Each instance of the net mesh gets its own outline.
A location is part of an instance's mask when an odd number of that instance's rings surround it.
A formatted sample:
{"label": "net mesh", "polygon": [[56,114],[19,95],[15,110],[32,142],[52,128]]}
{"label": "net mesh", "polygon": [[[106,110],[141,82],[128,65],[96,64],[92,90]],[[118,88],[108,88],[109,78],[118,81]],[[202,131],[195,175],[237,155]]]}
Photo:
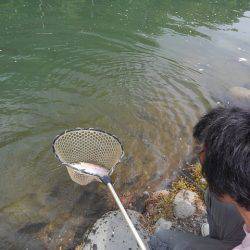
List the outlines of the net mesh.
{"label": "net mesh", "polygon": [[[91,129],[77,129],[75,130],[67,131],[62,134],[56,138],[53,144],[54,151],[57,156],[62,163],[77,163],[82,162],[95,164],[104,167],[112,172],[114,167],[120,160],[123,154],[123,150],[119,140],[115,137],[105,132],[97,130]],[[95,177],[90,175],[84,174],[72,169],[67,167],[69,173],[73,181],[74,181],[82,185],[85,185],[93,180],[99,180]]]}

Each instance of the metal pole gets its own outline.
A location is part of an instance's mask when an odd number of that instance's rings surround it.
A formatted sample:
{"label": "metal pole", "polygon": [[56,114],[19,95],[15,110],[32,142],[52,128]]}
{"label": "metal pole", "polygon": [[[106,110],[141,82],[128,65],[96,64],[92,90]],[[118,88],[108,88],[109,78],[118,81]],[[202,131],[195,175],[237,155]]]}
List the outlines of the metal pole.
{"label": "metal pole", "polygon": [[133,224],[126,211],[122,204],[113,187],[111,183],[107,183],[107,185],[113,196],[119,208],[123,215],[131,230],[134,236],[135,237],[138,244],[142,250],[146,250],[146,247],[139,235]]}

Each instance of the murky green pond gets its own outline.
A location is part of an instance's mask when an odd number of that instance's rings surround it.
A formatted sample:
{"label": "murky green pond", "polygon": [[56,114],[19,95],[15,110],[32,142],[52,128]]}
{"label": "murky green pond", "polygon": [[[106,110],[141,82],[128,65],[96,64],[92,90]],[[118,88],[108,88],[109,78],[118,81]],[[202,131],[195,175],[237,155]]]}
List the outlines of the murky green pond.
{"label": "murky green pond", "polygon": [[86,1],[75,1],[17,0],[19,1],[0,1],[0,171],[0,249],[58,249],[61,244],[68,250],[78,241],[88,226],[109,209],[109,201],[105,187],[95,184],[82,188],[70,180],[65,169],[61,168],[52,154],[51,143],[55,135],[68,128],[81,127],[99,127],[119,136],[124,144],[126,156],[125,161],[116,169],[115,186],[120,192],[130,191],[139,193],[161,183],[165,178],[169,178],[191,152],[192,144],[192,128],[200,115],[218,102],[226,102],[229,89],[234,86],[248,87],[250,82],[250,1],[196,1],[172,0]]}

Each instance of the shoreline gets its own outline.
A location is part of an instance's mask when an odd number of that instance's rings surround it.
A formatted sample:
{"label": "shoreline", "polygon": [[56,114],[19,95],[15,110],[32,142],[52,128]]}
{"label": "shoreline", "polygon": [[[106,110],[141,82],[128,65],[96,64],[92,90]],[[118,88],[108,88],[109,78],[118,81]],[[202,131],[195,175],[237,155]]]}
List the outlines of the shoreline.
{"label": "shoreline", "polygon": [[169,188],[156,191],[149,195],[148,199],[145,202],[145,210],[142,214],[142,223],[150,234],[152,234],[157,230],[165,226],[167,229],[184,231],[193,233],[197,235],[201,235],[201,225],[206,222],[206,211],[203,196],[207,185],[205,180],[201,174],[201,168],[200,164],[196,163],[191,165],[186,165],[186,167],[180,170],[174,180],[170,183]]}
{"label": "shoreline", "polygon": [[[203,195],[207,185],[201,174],[201,168],[200,164],[196,163],[187,165],[184,168],[180,169],[174,179],[169,184],[167,189],[159,189],[153,192],[149,193],[146,190],[143,194],[136,198],[131,194],[126,196],[126,194],[122,195],[121,199],[126,209],[128,209],[141,214],[138,221],[143,229],[147,232],[149,236],[154,234],[157,230],[166,229],[175,230],[192,233],[196,235],[201,235],[201,228],[202,224],[206,223],[206,211],[203,199]],[[83,234],[83,239],[88,237],[88,233],[93,229],[93,225]],[[76,250],[83,249],[83,243],[75,247]],[[95,222],[97,223],[104,217],[102,217]],[[113,210],[118,209],[115,205]],[[96,237],[101,237],[98,233]]]}

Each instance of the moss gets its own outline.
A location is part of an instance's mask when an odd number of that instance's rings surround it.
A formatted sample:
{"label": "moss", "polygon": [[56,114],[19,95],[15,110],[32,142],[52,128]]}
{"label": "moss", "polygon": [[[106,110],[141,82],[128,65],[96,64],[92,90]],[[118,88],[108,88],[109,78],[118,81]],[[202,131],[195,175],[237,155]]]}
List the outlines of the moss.
{"label": "moss", "polygon": [[174,216],[173,211],[173,201],[177,193],[181,190],[185,189],[190,190],[196,193],[201,200],[203,200],[203,194],[202,190],[205,190],[207,185],[202,175],[201,170],[201,164],[197,163],[193,165],[189,165],[182,171],[185,171],[185,176],[180,175],[173,181],[170,189],[168,191],[170,192],[166,195],[159,195],[156,197],[153,196],[148,199],[146,203],[146,211],[144,214],[144,224],[150,233],[154,230],[154,225],[157,220],[161,218],[168,220],[172,220]]}
{"label": "moss", "polygon": [[191,173],[195,182],[201,189],[205,190],[207,188],[207,184],[205,180],[202,175],[202,169],[200,164],[199,163],[195,163],[193,167]]}

